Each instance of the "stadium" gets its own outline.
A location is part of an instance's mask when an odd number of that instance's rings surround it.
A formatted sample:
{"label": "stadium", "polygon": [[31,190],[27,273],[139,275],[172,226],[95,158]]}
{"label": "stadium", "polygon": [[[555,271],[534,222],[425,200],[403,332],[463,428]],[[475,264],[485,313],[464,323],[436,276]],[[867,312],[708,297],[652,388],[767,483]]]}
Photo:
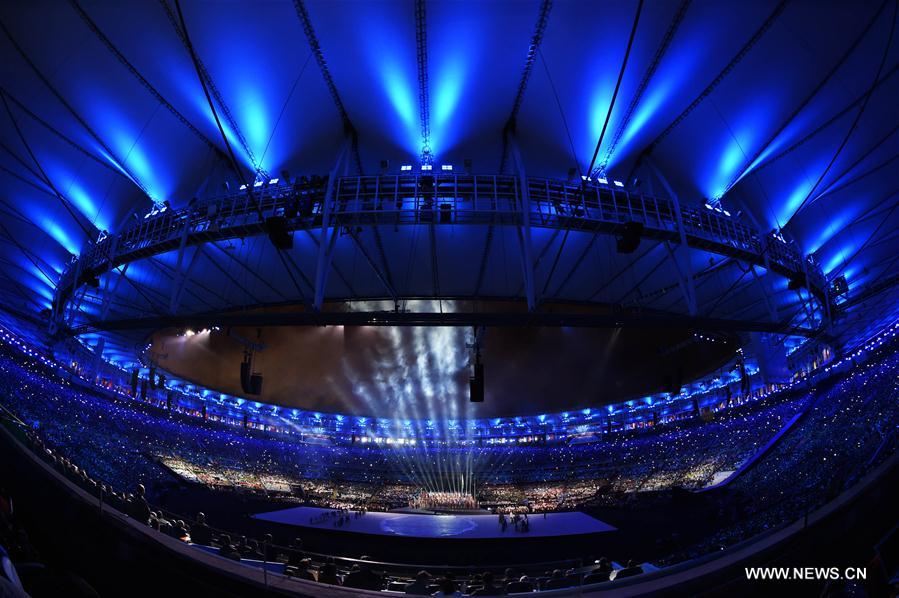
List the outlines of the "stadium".
{"label": "stadium", "polygon": [[49,1],[10,0],[0,7],[0,596],[160,595],[393,596],[720,596],[896,596],[899,591],[899,102],[899,0],[771,0],[495,0]]}

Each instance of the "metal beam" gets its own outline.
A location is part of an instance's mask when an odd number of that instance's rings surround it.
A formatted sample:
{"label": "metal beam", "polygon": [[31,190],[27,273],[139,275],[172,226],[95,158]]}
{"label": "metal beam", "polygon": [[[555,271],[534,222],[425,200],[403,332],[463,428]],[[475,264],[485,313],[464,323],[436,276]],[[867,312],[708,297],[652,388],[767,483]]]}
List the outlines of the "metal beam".
{"label": "metal beam", "polygon": [[714,330],[753,331],[812,336],[817,332],[806,328],[792,328],[782,323],[700,317],[647,310],[625,310],[620,313],[603,312],[591,313],[567,313],[560,311],[531,313],[524,310],[513,312],[418,312],[385,310],[372,312],[343,311],[299,312],[229,312],[213,314],[173,315],[92,323],[75,328],[71,332],[81,334],[103,330],[139,330],[178,326],[208,327],[215,326],[319,326],[335,325],[358,326],[530,326],[613,328],[687,328],[695,330]]}
{"label": "metal beam", "polygon": [[338,174],[346,158],[349,144],[345,141],[336,159],[329,177],[322,208],[322,221],[316,261],[316,273],[312,308],[315,312],[320,310],[324,300],[324,294],[337,232],[331,225],[331,214]]}
{"label": "metal beam", "polygon": [[[698,314],[695,290],[693,283],[693,278],[689,262],[689,257],[681,264],[678,257],[666,241],[666,248],[672,260],[690,315]],[[673,204],[675,219],[680,240],[680,246],[686,248],[688,244],[679,201],[667,179],[657,167],[651,157],[646,155],[643,160],[663,186]]]}
{"label": "metal beam", "polygon": [[518,178],[521,218],[520,225],[517,230],[519,244],[521,251],[521,259],[522,271],[525,289],[525,296],[529,311],[535,311],[538,300],[536,291],[530,221],[531,209],[529,182],[525,170],[519,147],[513,133],[509,132],[510,138],[509,143]]}

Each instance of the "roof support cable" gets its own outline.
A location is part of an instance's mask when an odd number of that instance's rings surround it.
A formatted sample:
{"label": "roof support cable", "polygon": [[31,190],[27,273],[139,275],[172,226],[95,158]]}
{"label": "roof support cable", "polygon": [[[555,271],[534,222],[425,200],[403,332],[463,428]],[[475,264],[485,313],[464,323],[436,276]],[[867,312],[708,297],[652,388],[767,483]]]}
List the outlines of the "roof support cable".
{"label": "roof support cable", "polygon": [[107,155],[126,176],[150,199],[155,203],[156,199],[132,172],[128,168],[125,162],[117,158],[115,153],[65,99],[62,95],[50,82],[25,52],[15,39],[2,21],[0,21],[0,26],[7,38],[14,47],[20,56],[43,83],[77,121],[101,147]]}
{"label": "roof support cable", "polygon": [[180,122],[184,125],[203,143],[214,150],[223,158],[225,157],[221,150],[169,102],[160,93],[117,48],[90,17],[77,0],[68,0],[72,6],[87,26],[107,49],[138,81],[142,86]]}
{"label": "roof support cable", "polygon": [[784,225],[785,227],[797,215],[801,212],[832,168],[837,159],[841,154],[857,127],[873,94],[874,84],[880,77],[887,60],[892,44],[896,26],[896,18],[899,13],[899,0],[893,0],[894,10],[890,30],[879,66],[871,85],[850,127],[829,162],[803,200]]}
{"label": "roof support cable", "polygon": [[261,208],[252,191],[252,185],[247,183],[220,120],[208,87],[206,78],[202,69],[194,47],[190,39],[179,1],[174,0],[184,39],[206,99],[229,155],[234,170],[237,174],[251,201],[255,205],[261,222],[265,222]]}
{"label": "roof support cable", "polygon": [[358,174],[363,174],[361,161],[358,150],[358,137],[356,129],[349,117],[332,76],[311,20],[303,0],[294,0],[294,4],[297,15],[301,22],[306,37],[333,102],[337,110],[344,128],[345,135],[349,135],[352,141],[351,149]]}
{"label": "roof support cable", "polygon": [[868,34],[889,2],[891,0],[885,0],[880,6],[864,28],[836,63],[790,115],[781,124],[777,131],[771,135],[766,143],[760,146],[758,151],[747,161],[745,166],[725,188],[724,193],[726,193],[750,171],[768,147],[774,142],[811,102],[823,88],[836,74],[854,52],[862,41],[867,38]]}
{"label": "roof support cable", "polygon": [[[228,106],[205,65],[196,54],[194,47],[190,40],[180,7],[179,1],[175,0],[177,12],[177,18],[166,0],[159,0],[171,24],[185,47],[190,53],[207,97],[211,94],[221,109],[222,114],[250,161],[254,170],[255,178],[261,180],[269,180],[269,175],[259,162],[242,132]],[[236,173],[240,176],[241,171],[226,138],[225,143],[229,150]],[[222,127],[214,107],[213,112],[218,127],[222,132]]]}
{"label": "roof support cable", "polygon": [[59,201],[87,238],[88,242],[93,242],[96,238],[96,227],[91,228],[85,225],[77,212],[72,207],[68,199],[64,198],[47,174],[38,160],[31,148],[11,110],[5,94],[0,90],[0,98],[19,138],[39,172],[41,180],[52,190],[53,194]]}
{"label": "roof support cable", "polygon": [[639,0],[634,18],[632,28],[628,40],[626,48],[613,93],[593,155],[586,171],[589,177],[594,177],[599,176],[604,173],[594,172],[594,168],[600,148],[604,138],[608,125],[620,88],[632,48],[641,15],[643,4],[643,0]]}
{"label": "roof support cable", "polygon": [[658,67],[666,53],[693,0],[683,0],[657,49],[652,61],[644,74],[632,99],[609,145],[605,156],[598,166],[600,172],[605,172],[609,162],[630,122],[642,98]]}
{"label": "roof support cable", "polygon": [[749,53],[762,38],[777,20],[790,0],[782,0],[774,9],[753,35],[730,61],[706,87],[646,148],[643,153],[650,154],[680,123],[684,121],[694,109],[700,105],[735,68]]}
{"label": "roof support cable", "polygon": [[517,126],[517,119],[524,97],[531,73],[543,39],[552,7],[552,0],[542,0],[538,13],[538,17],[530,40],[522,73],[513,103],[512,109],[503,129],[503,147],[500,164],[499,173],[505,173],[509,150],[509,134],[515,131]]}

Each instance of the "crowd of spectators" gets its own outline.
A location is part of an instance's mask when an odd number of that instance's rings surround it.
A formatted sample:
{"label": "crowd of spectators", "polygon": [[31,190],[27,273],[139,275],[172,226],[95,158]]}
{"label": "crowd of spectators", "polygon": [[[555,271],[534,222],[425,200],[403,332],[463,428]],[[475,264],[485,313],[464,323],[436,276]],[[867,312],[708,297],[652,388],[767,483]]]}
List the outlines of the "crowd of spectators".
{"label": "crowd of spectators", "polygon": [[[223,468],[230,473],[217,479],[256,480],[257,489],[266,490],[265,475],[289,488],[299,485],[307,496],[328,505],[343,516],[397,500],[416,490],[391,460],[391,450],[341,446],[331,447],[255,437],[192,422],[83,387],[63,371],[24,357],[3,344],[0,348],[0,401],[30,428],[29,437],[36,451],[72,480],[131,517],[179,540],[210,546],[229,559],[283,561],[287,574],[358,588],[426,588],[430,593],[490,595],[496,587],[530,587],[542,589],[577,585],[602,574],[600,562],[582,570],[554,571],[533,578],[487,573],[463,578],[387,575],[366,557],[351,565],[308,557],[297,545],[284,551],[272,547],[270,538],[259,541],[212,531],[201,514],[192,522],[153,509],[151,490],[167,472],[158,463],[197,482]],[[479,490],[480,501],[534,511],[571,507],[606,497],[639,496],[642,491],[679,487],[698,488],[708,484],[717,473],[735,470],[768,442],[793,416],[799,416],[792,428],[763,458],[730,485],[741,501],[732,521],[714,537],[671,556],[671,560],[687,558],[740,541],[760,531],[788,523],[843,491],[896,450],[899,419],[899,356],[894,340],[859,365],[835,374],[831,382],[789,392],[729,411],[712,421],[696,420],[657,430],[625,434],[591,445],[479,447],[478,463],[491,473]],[[616,578],[636,573],[638,565],[612,568]],[[372,478],[353,478],[359,470],[379,470]],[[336,468],[345,459],[348,467]]]}

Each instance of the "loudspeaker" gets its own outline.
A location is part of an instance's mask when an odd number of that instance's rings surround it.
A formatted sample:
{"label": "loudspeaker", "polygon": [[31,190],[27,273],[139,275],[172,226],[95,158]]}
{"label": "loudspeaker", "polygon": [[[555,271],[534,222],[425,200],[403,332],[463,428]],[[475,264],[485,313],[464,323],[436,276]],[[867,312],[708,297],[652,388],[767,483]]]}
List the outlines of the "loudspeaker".
{"label": "loudspeaker", "polygon": [[263,378],[262,374],[258,373],[254,373],[250,376],[249,385],[249,389],[248,393],[255,395],[261,395],[263,386]]}
{"label": "loudspeaker", "polygon": [[482,363],[476,363],[474,366],[474,374],[470,378],[470,402],[484,402],[484,367]]}
{"label": "loudspeaker", "polygon": [[250,388],[251,366],[250,361],[245,361],[241,363],[240,370],[240,379],[242,391],[245,393],[250,393]]}
{"label": "loudspeaker", "polygon": [[146,400],[147,396],[148,381],[144,378],[142,381],[141,379],[140,396],[141,400]]}
{"label": "loudspeaker", "polygon": [[270,240],[275,247],[280,250],[289,250],[293,248],[293,235],[288,231],[287,224],[287,219],[283,216],[273,216],[266,219],[265,223],[267,232]]}
{"label": "loudspeaker", "polygon": [[622,224],[619,228],[619,234],[616,238],[616,248],[618,252],[624,254],[633,253],[639,246],[644,226],[642,222],[636,222],[633,221]]}
{"label": "loudspeaker", "polygon": [[139,374],[138,369],[133,369],[131,375],[131,397],[137,397],[138,379]]}
{"label": "loudspeaker", "polygon": [[805,275],[800,273],[795,276],[790,278],[788,284],[788,290],[797,290],[802,287],[806,287],[807,283]]}
{"label": "loudspeaker", "polygon": [[151,366],[149,370],[149,383],[151,389],[156,389],[156,370],[155,366]]}
{"label": "loudspeaker", "polygon": [[452,221],[452,208],[451,204],[447,203],[441,203],[439,206],[439,210],[440,216],[439,220],[441,224],[450,224]]}

